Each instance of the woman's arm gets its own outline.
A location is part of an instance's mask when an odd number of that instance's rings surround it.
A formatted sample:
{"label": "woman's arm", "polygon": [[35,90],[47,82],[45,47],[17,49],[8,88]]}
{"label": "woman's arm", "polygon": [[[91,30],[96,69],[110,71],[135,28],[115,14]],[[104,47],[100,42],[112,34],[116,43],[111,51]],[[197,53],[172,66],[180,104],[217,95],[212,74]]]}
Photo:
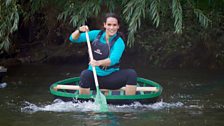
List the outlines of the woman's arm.
{"label": "woman's arm", "polygon": [[110,65],[114,65],[120,62],[120,60],[125,49],[125,45],[123,39],[119,38],[114,44],[112,48],[111,47],[111,52],[109,57],[110,61]]}
{"label": "woman's arm", "polygon": [[72,33],[69,39],[70,39],[71,42],[75,42],[80,36],[80,32],[86,32],[87,31],[88,33],[89,29],[88,26],[85,25],[80,27]]}
{"label": "woman's arm", "polygon": [[77,40],[79,38],[80,34],[80,30],[75,30],[71,35],[72,38],[70,39]]}
{"label": "woman's arm", "polygon": [[74,40],[78,39],[80,34],[80,32],[85,32],[89,31],[89,30],[88,26],[85,25],[80,27],[71,34],[73,35],[71,35]]}
{"label": "woman's arm", "polygon": [[91,60],[89,63],[90,65],[95,66],[110,66],[111,62],[109,58],[105,58],[107,59],[99,60]]}
{"label": "woman's arm", "polygon": [[[88,41],[86,39],[86,34],[83,32],[84,33],[80,33],[80,31],[82,32],[84,30],[75,30],[70,36],[69,39],[72,43],[80,43]],[[89,37],[90,37],[90,41],[93,41],[96,37],[100,31],[101,30],[91,30],[93,31],[88,31]]]}

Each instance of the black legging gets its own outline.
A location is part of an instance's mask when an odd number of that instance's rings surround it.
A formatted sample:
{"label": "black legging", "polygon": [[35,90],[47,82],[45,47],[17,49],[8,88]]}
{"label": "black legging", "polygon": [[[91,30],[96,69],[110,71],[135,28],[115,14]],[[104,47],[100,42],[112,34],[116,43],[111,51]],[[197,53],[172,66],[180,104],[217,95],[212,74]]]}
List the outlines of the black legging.
{"label": "black legging", "polygon": [[[137,75],[135,71],[136,70],[130,69],[125,69],[121,70],[114,72],[111,74],[107,76],[98,76],[99,86],[102,89],[118,89],[126,85],[136,85],[137,83]],[[93,72],[89,70],[85,70],[81,72],[80,79],[80,84],[79,82],[80,87],[84,88],[88,88],[95,89],[95,84],[93,74]]]}

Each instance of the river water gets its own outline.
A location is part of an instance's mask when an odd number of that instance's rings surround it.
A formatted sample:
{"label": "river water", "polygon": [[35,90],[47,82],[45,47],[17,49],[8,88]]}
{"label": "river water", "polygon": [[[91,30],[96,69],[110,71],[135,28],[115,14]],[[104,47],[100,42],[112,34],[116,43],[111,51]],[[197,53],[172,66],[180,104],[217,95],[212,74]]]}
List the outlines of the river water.
{"label": "river water", "polygon": [[7,84],[5,88],[0,88],[0,126],[90,126],[165,126],[224,126],[224,72],[200,70],[168,70],[152,68],[145,65],[134,66],[139,76],[158,82],[164,89],[160,98],[156,103],[148,105],[142,105],[138,103],[120,106],[109,105],[109,113],[98,113],[93,110],[94,104],[90,102],[80,103],[64,102],[57,99],[55,100],[49,91],[49,87],[53,82],[67,78],[77,76],[79,76],[80,71],[87,67],[82,65],[47,65],[25,65],[8,68],[7,76],[3,79]]}

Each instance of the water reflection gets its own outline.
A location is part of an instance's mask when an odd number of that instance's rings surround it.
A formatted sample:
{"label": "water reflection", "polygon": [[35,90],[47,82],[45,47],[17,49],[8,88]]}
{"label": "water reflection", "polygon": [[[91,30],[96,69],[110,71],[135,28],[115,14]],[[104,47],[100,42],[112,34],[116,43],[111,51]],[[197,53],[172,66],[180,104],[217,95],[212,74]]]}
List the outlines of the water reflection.
{"label": "water reflection", "polygon": [[94,126],[120,126],[118,118],[115,114],[110,112],[106,113],[98,113],[92,112],[94,113],[88,113],[85,118],[82,118],[83,122],[82,124],[87,126],[91,126],[89,125]]}

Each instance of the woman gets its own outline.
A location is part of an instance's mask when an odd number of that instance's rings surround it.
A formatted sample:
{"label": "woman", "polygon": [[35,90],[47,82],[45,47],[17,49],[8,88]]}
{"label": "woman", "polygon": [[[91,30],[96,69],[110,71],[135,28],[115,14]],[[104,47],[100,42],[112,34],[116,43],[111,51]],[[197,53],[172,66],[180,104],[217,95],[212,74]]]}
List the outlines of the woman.
{"label": "woman", "polygon": [[125,48],[125,45],[123,40],[120,36],[118,32],[119,26],[119,18],[113,13],[108,13],[105,18],[104,21],[104,26],[105,30],[103,31],[99,30],[95,30],[89,31],[89,30],[88,26],[82,26],[80,27],[71,34],[70,39],[71,42],[76,43],[86,42],[86,38],[85,33],[81,33],[88,31],[89,36],[92,43],[93,56],[94,60],[90,61],[88,69],[87,69],[83,71],[82,72],[80,76],[80,88],[79,90],[80,94],[89,94],[90,90],[91,89],[95,89],[94,76],[93,78],[92,66],[95,66],[100,88],[103,89],[118,89],[124,86],[126,86],[125,93],[127,95],[134,95],[136,91],[137,76],[136,72],[132,69],[120,69],[119,66],[119,62]]}

